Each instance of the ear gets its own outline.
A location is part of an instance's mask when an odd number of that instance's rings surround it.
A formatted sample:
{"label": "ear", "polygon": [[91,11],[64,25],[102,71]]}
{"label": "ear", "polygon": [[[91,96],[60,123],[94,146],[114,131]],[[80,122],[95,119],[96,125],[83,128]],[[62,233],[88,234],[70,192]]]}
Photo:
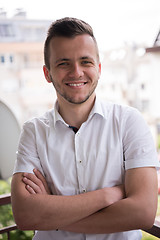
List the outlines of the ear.
{"label": "ear", "polygon": [[44,75],[48,83],[49,83],[53,82],[51,80],[50,73],[47,67],[46,66],[45,64],[43,67],[43,69]]}
{"label": "ear", "polygon": [[101,73],[101,63],[99,61],[98,69],[98,73],[100,79]]}

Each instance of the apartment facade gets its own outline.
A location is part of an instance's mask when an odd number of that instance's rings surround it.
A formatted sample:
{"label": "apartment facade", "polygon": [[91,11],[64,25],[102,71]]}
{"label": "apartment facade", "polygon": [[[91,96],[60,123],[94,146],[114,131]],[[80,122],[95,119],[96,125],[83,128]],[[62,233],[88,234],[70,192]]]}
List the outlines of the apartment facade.
{"label": "apartment facade", "polygon": [[0,86],[0,99],[6,103],[13,110],[21,124],[28,118],[41,113],[52,106],[53,96],[54,98],[55,94],[53,90],[45,80],[42,69],[43,65],[43,50],[44,42],[47,32],[47,30],[51,22],[52,21],[35,20],[31,20],[26,18],[26,13],[19,10],[16,15],[12,18],[8,19],[4,13],[0,18]]}
{"label": "apartment facade", "polygon": [[[53,107],[56,96],[53,86],[45,81],[42,70],[43,62],[43,46],[47,31],[51,21],[35,20],[27,19],[26,13],[21,10],[17,10],[17,14],[12,18],[8,19],[4,12],[0,10],[0,99],[6,103],[14,112],[21,124],[29,118],[41,114],[48,109]],[[146,46],[142,44],[141,46],[127,44],[117,49],[112,49],[109,51],[101,53],[102,69],[102,75],[97,88],[97,94],[100,98],[115,102],[122,104],[126,104],[138,108],[143,114],[145,118],[150,125],[155,139],[157,138],[157,132],[160,127],[160,109],[159,105],[160,99],[160,83],[159,79],[160,73],[159,63],[160,59],[160,49],[159,33],[152,46]]]}

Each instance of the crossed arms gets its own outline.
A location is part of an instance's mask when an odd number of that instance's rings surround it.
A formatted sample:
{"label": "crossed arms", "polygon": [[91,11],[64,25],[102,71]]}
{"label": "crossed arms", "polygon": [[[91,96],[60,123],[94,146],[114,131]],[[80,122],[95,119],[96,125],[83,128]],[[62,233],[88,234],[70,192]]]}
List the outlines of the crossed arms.
{"label": "crossed arms", "polygon": [[147,167],[141,168],[127,170],[125,176],[125,182],[124,186],[118,186],[109,188],[105,188],[73,196],[63,196],[51,195],[44,177],[40,173],[39,171],[35,171],[35,174],[18,173],[14,174],[12,181],[12,204],[15,220],[19,228],[25,230],[50,230],[59,229],[74,232],[93,234],[102,233],[111,233],[136,229],[147,229],[151,228],[154,222],[157,206],[157,178],[156,169],[151,167]]}

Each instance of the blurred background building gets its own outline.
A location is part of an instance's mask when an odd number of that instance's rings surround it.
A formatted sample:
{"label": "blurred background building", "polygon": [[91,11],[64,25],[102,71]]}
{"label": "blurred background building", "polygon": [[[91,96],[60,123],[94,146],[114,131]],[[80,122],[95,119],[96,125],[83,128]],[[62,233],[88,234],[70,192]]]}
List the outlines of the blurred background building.
{"label": "blurred background building", "polygon": [[[55,92],[52,86],[45,81],[42,68],[43,64],[43,46],[47,31],[51,21],[45,20],[31,20],[26,17],[26,12],[21,9],[17,9],[13,18],[7,18],[6,12],[0,8],[0,100],[4,101],[13,111],[21,125],[29,118],[42,114],[53,106],[56,98]],[[155,140],[158,147],[158,136],[160,133],[160,80],[160,69],[159,65],[160,57],[160,34],[157,32],[157,36],[152,46],[146,46],[143,44],[125,43],[122,47],[101,51],[102,75],[97,90],[97,94],[100,98],[115,102],[122,104],[127,104],[140,110],[149,124]]]}
{"label": "blurred background building", "polygon": [[16,13],[12,18],[8,19],[5,12],[1,9],[0,14],[0,99],[7,103],[14,112],[21,123],[25,121],[29,117],[36,115],[49,108],[53,99],[54,94],[51,88],[46,84],[44,79],[42,70],[43,62],[43,48],[44,40],[46,36],[47,30],[51,22],[44,20],[30,20],[26,18],[26,13],[20,9],[16,9]]}
{"label": "blurred background building", "polygon": [[[12,175],[12,170],[16,156],[17,145],[21,125],[28,119],[42,114],[53,106],[56,99],[56,95],[53,86],[47,83],[43,75],[43,49],[47,31],[51,21],[42,19],[55,19],[66,16],[74,16],[83,19],[92,25],[100,48],[100,54],[102,65],[102,74],[96,91],[99,98],[117,103],[129,105],[136,108],[141,112],[148,123],[152,132],[159,155],[160,156],[160,71],[159,63],[160,61],[160,37],[159,26],[160,18],[159,9],[160,5],[158,0],[136,0],[132,1],[124,0],[100,0],[102,1],[81,0],[80,4],[73,0],[63,1],[57,1],[47,0],[38,2],[31,0],[22,1],[18,0],[2,0],[0,4],[8,10],[7,12],[2,8],[0,8],[0,108],[1,112],[0,117],[1,122],[0,135],[0,150],[1,154],[0,167],[0,179],[6,179]],[[12,13],[15,6],[21,6],[29,10],[26,12],[21,8],[17,8],[13,16],[8,16],[10,9]],[[10,192],[10,182],[7,191],[2,191],[4,182],[0,181],[1,193]],[[160,172],[159,175],[159,193],[160,195]],[[4,213],[1,216],[0,224],[2,227],[2,220]],[[31,17],[27,17],[29,11]],[[7,225],[11,223],[10,219]],[[157,214],[159,217],[159,210]]]}

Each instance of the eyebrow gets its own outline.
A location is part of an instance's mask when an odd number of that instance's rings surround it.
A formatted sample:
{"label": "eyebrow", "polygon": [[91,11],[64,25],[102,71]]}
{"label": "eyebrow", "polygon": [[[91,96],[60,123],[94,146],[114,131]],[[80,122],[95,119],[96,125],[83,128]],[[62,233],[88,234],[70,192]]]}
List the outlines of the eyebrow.
{"label": "eyebrow", "polygon": [[70,59],[65,58],[61,58],[57,60],[56,60],[55,64],[56,63],[63,61],[69,61]]}
{"label": "eyebrow", "polygon": [[[59,58],[61,59],[57,59],[55,63],[66,61],[70,61],[72,59],[64,58]],[[80,60],[84,60],[89,59],[94,60],[92,57],[88,56],[87,56],[80,57]]]}
{"label": "eyebrow", "polygon": [[86,56],[79,58],[83,60],[88,59],[92,59],[93,61],[93,58],[89,56]]}

